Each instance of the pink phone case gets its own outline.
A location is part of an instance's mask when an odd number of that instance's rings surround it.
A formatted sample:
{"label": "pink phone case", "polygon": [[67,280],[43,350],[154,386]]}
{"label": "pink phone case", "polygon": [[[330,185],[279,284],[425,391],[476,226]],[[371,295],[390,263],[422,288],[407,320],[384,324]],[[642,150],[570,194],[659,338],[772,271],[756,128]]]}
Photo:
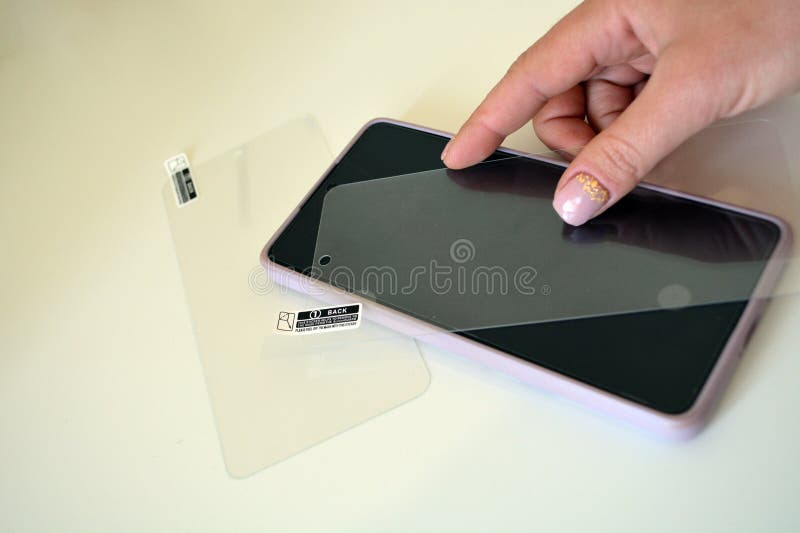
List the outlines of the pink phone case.
{"label": "pink phone case", "polygon": [[[748,303],[719,358],[692,407],[684,413],[673,415],[663,413],[594,387],[451,332],[445,331],[415,318],[338,289],[270,261],[266,253],[308,198],[367,128],[376,123],[384,122],[448,137],[453,134],[392,119],[377,118],[366,123],[324,173],[263,248],[260,257],[261,264],[277,282],[299,292],[308,293],[333,305],[357,302],[363,304],[364,314],[372,321],[399,332],[417,338],[424,338],[424,342],[461,355],[511,376],[522,382],[562,396],[597,411],[671,439],[687,439],[698,433],[707,423],[731,377],[746,343],[764,309],[767,298],[753,298]],[[779,226],[781,234],[778,244],[757,285],[754,294],[768,294],[778,281],[783,263],[777,259],[787,256],[792,244],[791,230],[784,221],[774,216],[649,184],[640,186],[678,197],[690,199],[768,220]],[[558,164],[567,167],[565,163],[547,158],[534,157],[518,151],[502,148],[504,152]]]}

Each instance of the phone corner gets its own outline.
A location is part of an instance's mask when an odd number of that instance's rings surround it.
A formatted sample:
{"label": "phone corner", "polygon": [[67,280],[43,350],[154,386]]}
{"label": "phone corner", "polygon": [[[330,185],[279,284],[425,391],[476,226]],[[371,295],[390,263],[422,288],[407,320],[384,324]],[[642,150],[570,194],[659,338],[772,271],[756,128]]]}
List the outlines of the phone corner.
{"label": "phone corner", "polygon": [[708,413],[703,410],[696,412],[691,409],[681,414],[664,414],[658,432],[663,438],[676,443],[687,442],[692,440],[696,437],[708,426],[709,418]]}
{"label": "phone corner", "polygon": [[715,413],[732,372],[734,368],[727,368],[723,376],[718,375],[711,384],[707,383],[701,392],[685,410],[675,413],[659,412],[657,427],[652,428],[663,437],[670,441],[677,442],[686,442],[695,438],[708,427]]}
{"label": "phone corner", "polygon": [[394,118],[389,117],[379,116],[371,119],[366,122],[359,131],[356,137],[358,137],[371,127],[384,124],[403,127],[410,128],[422,131],[440,134],[446,134],[446,133],[419,125]]}
{"label": "phone corner", "polygon": [[379,124],[383,124],[387,123],[392,124],[396,124],[397,122],[396,120],[388,117],[379,116],[371,119],[364,123],[362,127],[360,128],[359,133],[365,131],[371,127]]}
{"label": "phone corner", "polygon": [[779,228],[780,236],[778,246],[781,252],[788,253],[793,248],[795,235],[790,223],[781,217],[774,215],[769,215],[769,220]]}
{"label": "phone corner", "polygon": [[259,254],[259,262],[264,269],[271,268],[274,263],[273,258],[270,256],[269,251],[273,244],[275,239],[273,237],[264,245]]}

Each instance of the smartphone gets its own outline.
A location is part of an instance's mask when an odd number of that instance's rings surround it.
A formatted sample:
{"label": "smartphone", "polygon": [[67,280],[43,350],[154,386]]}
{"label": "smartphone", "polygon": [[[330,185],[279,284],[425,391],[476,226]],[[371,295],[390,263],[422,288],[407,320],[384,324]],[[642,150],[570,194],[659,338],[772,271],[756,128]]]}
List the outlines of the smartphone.
{"label": "smartphone", "polygon": [[[340,185],[357,184],[444,168],[439,156],[451,134],[391,119],[376,119],[364,125],[266,245],[261,254],[262,265],[285,284],[302,291],[312,289],[334,303],[362,302],[366,318],[479,362],[542,389],[564,396],[589,408],[669,438],[689,438],[706,425],[764,308],[765,295],[781,274],[778,258],[790,246],[791,234],[786,224],[776,217],[649,185],[640,185],[627,197],[585,226],[574,228],[562,223],[551,207],[552,194],[566,164],[500,148],[486,160],[505,167],[503,180],[471,182],[470,172],[457,173],[457,186],[455,193],[437,197],[437,180],[414,180],[415,194],[429,203],[439,197],[442,207],[425,210],[425,223],[440,230],[384,235],[367,224],[368,234],[356,252],[363,262],[405,269],[404,258],[421,258],[435,253],[432,242],[454,227],[487,246],[482,249],[494,265],[513,261],[512,251],[526,248],[535,239],[537,250],[561,271],[579,254],[607,279],[615,279],[631,293],[658,288],[630,286],[625,274],[674,260],[689,283],[703,275],[697,265],[746,259],[747,269],[737,274],[736,282],[748,290],[734,300],[627,312],[564,316],[556,320],[510,323],[498,322],[454,330],[445,324],[463,323],[460,301],[434,297],[422,291],[399,295],[378,294],[359,286],[345,286],[313,273],[318,260],[316,247],[326,194]],[[526,224],[511,219],[504,205],[524,196]],[[482,194],[495,196],[488,211],[475,212]],[[729,236],[747,235],[746,246],[731,246]],[[561,298],[579,304],[584,292],[577,290]],[[395,191],[403,194],[403,179],[390,182]]]}

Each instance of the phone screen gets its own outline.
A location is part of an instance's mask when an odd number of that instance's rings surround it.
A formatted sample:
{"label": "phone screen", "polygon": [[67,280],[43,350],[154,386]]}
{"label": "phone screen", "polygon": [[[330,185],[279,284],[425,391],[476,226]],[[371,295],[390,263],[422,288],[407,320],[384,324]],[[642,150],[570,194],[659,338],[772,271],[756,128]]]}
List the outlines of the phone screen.
{"label": "phone screen", "polygon": [[[529,246],[534,238],[542,257],[557,257],[565,243],[578,243],[585,258],[587,249],[599,272],[619,273],[618,254],[608,252],[615,246],[623,246],[635,255],[625,260],[625,268],[634,269],[670,257],[691,257],[693,261],[712,265],[719,261],[745,259],[749,268],[737,277],[737,283],[754,285],[780,237],[780,228],[762,219],[640,188],[595,220],[577,229],[559,222],[549,203],[563,167],[527,159],[510,159],[507,153],[497,152],[488,159],[507,167],[502,174],[507,179],[486,181],[485,175],[459,173],[453,183],[422,180],[420,201],[442,202],[440,227],[473,227],[469,232],[492,264],[507,264],[516,249]],[[474,328],[459,334],[664,413],[677,414],[691,408],[748,302],[743,299],[674,309],[660,309],[515,325]],[[273,261],[303,273],[313,265],[325,193],[335,186],[443,168],[439,156],[448,138],[390,123],[377,123],[366,129],[305,204],[268,251]],[[379,302],[433,323],[453,323],[462,307],[441,298],[428,298],[418,291],[399,302],[377,296]],[[472,203],[484,195],[519,195],[531,212],[529,229],[518,232],[519,221],[510,220],[503,200],[481,203],[496,208],[493,212],[476,213]],[[432,250],[431,235],[419,231],[391,241],[392,263]],[[358,249],[365,261],[378,260],[388,247],[376,240],[375,246]],[[458,234],[439,231],[436,236],[449,239]],[[393,187],[403,189],[402,179],[391,182]],[[582,298],[578,288],[567,299]],[[745,245],[734,237],[748,235]],[[545,232],[545,224],[559,224]]]}

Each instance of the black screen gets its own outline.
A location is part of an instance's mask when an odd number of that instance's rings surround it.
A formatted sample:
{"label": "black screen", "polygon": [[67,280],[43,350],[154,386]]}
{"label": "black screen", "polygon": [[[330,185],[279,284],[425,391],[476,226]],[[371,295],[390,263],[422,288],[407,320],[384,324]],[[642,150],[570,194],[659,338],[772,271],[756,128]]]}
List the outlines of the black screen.
{"label": "black screen", "polygon": [[[693,404],[747,303],[744,298],[740,301],[695,306],[679,309],[660,310],[531,324],[488,328],[459,333],[482,343],[662,412],[676,414],[686,411]],[[332,186],[442,168],[440,154],[448,138],[388,123],[377,123],[368,128],[330,173],[275,242],[269,253],[273,261],[301,272],[312,266],[324,195]],[[630,220],[630,212],[645,213],[647,224],[627,224],[634,229],[648,227],[647,231],[640,231],[648,240],[664,221],[677,221],[675,198],[641,189],[584,228],[576,228],[568,238],[598,240],[620,235],[612,228],[622,220]],[[736,233],[744,231],[756,236],[757,247],[740,250],[751,259],[760,259],[756,277],[778,240],[780,229],[761,219],[735,214]],[[699,219],[685,227],[705,227],[709,219],[718,220],[726,215],[723,210],[682,201],[684,211]],[[563,169],[544,163],[531,163],[539,166],[537,177],[545,192],[549,193]],[[508,154],[497,152],[488,159],[493,160],[508,158]],[[411,313],[425,319],[424,313]],[[688,223],[685,215],[679,223]],[[704,253],[704,247],[694,253]]]}

